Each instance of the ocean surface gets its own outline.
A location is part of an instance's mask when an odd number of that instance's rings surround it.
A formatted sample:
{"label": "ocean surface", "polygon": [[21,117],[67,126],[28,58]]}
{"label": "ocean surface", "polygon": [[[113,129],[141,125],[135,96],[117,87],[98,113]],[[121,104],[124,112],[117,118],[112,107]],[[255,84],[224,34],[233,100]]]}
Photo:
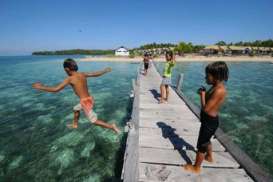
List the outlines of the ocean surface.
{"label": "ocean surface", "polygon": [[[263,168],[272,174],[273,174],[273,162],[272,158],[273,154],[273,64],[266,62],[259,63],[251,62],[241,62],[237,63],[229,63],[228,65],[230,72],[229,80],[226,84],[228,95],[224,105],[221,110],[220,117],[220,126],[232,139],[243,150],[256,162]],[[173,73],[172,81],[175,85],[180,73],[184,73],[184,79],[182,87],[180,88],[189,99],[197,105],[200,105],[199,97],[197,93],[198,88],[202,85],[209,89],[210,86],[206,85],[205,80],[205,68],[208,63],[204,62],[195,62],[193,63],[187,62],[177,63]],[[164,63],[157,63],[156,65],[158,70],[162,73]]]}
{"label": "ocean surface", "polygon": [[[48,93],[39,91],[32,89],[31,84],[38,81],[46,85],[56,85],[67,76],[63,69],[62,62],[68,56],[13,56],[11,57],[0,57],[0,134],[0,181],[53,181],[86,181],[90,182],[111,181],[119,181],[122,164],[122,146],[125,136],[124,132],[118,136],[111,131],[92,125],[85,117],[82,112],[79,123],[79,128],[75,130],[69,129],[65,126],[73,121],[73,108],[79,101],[69,86],[59,93]],[[95,99],[95,111],[100,119],[104,120],[110,123],[116,122],[120,129],[124,127],[125,123],[128,119],[131,108],[132,102],[129,95],[132,88],[131,84],[131,80],[136,77],[138,64],[101,62],[79,63],[79,71],[92,71],[101,70],[108,66],[112,67],[113,71],[100,77],[88,79],[89,90]],[[75,57],[76,60],[80,57]]]}

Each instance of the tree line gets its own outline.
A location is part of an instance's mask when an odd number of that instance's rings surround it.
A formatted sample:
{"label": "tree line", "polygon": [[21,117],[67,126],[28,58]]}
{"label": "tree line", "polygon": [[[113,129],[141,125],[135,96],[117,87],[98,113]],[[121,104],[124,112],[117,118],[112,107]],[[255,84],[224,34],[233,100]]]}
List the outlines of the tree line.
{"label": "tree line", "polygon": [[67,50],[51,51],[41,51],[33,52],[32,55],[114,55],[114,50],[93,50],[77,49],[73,49],[71,50]]}
{"label": "tree line", "polygon": [[143,45],[138,48],[134,49],[135,50],[146,50],[168,48],[173,48],[174,51],[179,54],[188,53],[196,53],[198,52],[206,46],[202,45],[193,45],[190,41],[189,43],[183,42],[179,42],[178,44],[168,43],[155,43],[147,44]]}
{"label": "tree line", "polygon": [[258,47],[273,47],[273,40],[271,39],[267,39],[269,40],[258,40],[250,42],[244,42],[242,41],[234,43],[233,42],[227,43],[224,41],[220,41],[215,44],[215,45],[224,46],[233,46],[231,45],[238,46],[243,46]]}
{"label": "tree line", "polygon": [[[185,53],[197,53],[205,47],[204,45],[194,45],[193,43],[189,42],[179,42],[178,44],[170,43],[157,43],[153,43],[145,44],[138,47],[130,50],[130,54],[133,55],[137,54],[137,50],[148,50],[165,48],[169,49],[172,48],[177,54],[182,55]],[[115,50],[94,50],[76,49],[72,49],[70,50],[48,51],[40,51],[34,52],[31,54],[36,55],[114,55]],[[258,40],[251,42],[244,42],[242,41],[234,43],[230,42],[231,43],[227,43],[224,41],[220,41],[215,44],[215,45],[224,46],[241,46],[262,47],[273,47],[273,42],[272,38],[267,40]]]}

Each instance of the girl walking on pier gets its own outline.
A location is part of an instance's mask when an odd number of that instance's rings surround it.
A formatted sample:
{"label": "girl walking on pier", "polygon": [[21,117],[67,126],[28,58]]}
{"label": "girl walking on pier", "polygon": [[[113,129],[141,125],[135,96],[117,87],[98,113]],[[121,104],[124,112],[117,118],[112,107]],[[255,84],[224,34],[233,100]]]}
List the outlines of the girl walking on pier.
{"label": "girl walking on pier", "polygon": [[164,66],[163,77],[162,84],[161,82],[160,89],[160,93],[161,95],[159,104],[168,102],[169,92],[169,86],[171,86],[171,82],[172,70],[175,65],[175,57],[172,51],[167,51],[165,57],[166,55],[166,61]]}

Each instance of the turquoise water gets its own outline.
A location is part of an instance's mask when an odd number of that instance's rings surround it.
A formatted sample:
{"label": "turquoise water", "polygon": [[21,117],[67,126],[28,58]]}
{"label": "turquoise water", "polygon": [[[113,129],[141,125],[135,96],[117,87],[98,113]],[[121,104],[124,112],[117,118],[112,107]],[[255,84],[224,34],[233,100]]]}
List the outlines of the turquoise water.
{"label": "turquoise water", "polygon": [[[273,174],[273,162],[272,158],[273,152],[273,63],[243,63],[232,63],[228,64],[230,71],[230,78],[227,84],[228,95],[220,114],[221,120],[220,126],[233,140],[237,144],[255,161],[272,174]],[[197,90],[202,84],[208,88],[210,88],[205,84],[204,71],[207,63],[177,63],[172,78],[173,83],[176,83],[179,73],[184,73],[184,81],[181,89],[188,98],[196,104],[200,106]],[[158,63],[157,66],[162,74],[163,63]]]}
{"label": "turquoise water", "polygon": [[[111,131],[94,126],[81,114],[79,127],[76,131],[66,128],[66,124],[71,123],[73,118],[72,107],[78,103],[78,99],[73,93],[72,89],[68,87],[61,92],[55,94],[36,91],[31,88],[32,83],[38,81],[48,85],[55,85],[62,81],[66,76],[62,66],[64,56],[49,57],[45,56],[25,56],[21,57],[0,57],[0,114],[1,118],[0,123],[0,181],[119,181],[120,175],[120,170],[122,159],[121,148],[124,138],[124,134],[117,136]],[[95,110],[100,118],[108,122],[116,122],[118,126],[122,128],[128,118],[128,113],[131,108],[131,101],[129,95],[131,88],[131,79],[135,78],[138,65],[124,63],[95,62],[91,63],[79,63],[79,67],[80,71],[91,71],[103,69],[108,66],[112,67],[113,71],[101,77],[88,79],[89,88],[95,99]]]}

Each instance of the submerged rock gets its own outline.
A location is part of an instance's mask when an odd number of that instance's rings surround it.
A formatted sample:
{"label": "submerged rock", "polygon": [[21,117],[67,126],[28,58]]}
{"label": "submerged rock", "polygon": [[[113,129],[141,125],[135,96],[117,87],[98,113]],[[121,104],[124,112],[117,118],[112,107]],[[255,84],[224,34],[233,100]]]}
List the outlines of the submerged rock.
{"label": "submerged rock", "polygon": [[93,175],[91,176],[90,176],[86,179],[82,182],[100,182],[101,181],[99,176],[97,175]]}
{"label": "submerged rock", "polygon": [[91,143],[88,143],[82,151],[81,153],[81,157],[90,157],[90,153],[95,147],[95,142]]}
{"label": "submerged rock", "polygon": [[0,155],[0,162],[4,160],[5,158],[5,156],[4,155]]}
{"label": "submerged rock", "polygon": [[72,164],[75,159],[74,158],[74,154],[73,150],[69,149],[65,149],[59,152],[57,152],[51,156],[52,160],[50,161],[54,161],[49,165],[53,166],[57,166],[59,167],[58,174],[59,176],[62,173],[63,169],[67,168],[71,164],[71,162]]}
{"label": "submerged rock", "polygon": [[76,131],[73,131],[57,139],[54,143],[54,144],[58,146],[62,145],[71,146],[75,146],[79,144],[83,138],[85,136],[81,133]]}
{"label": "submerged rock", "polygon": [[51,114],[46,114],[48,115],[42,115],[38,116],[37,120],[42,123],[43,123],[47,124],[52,122],[53,121],[52,116]]}
{"label": "submerged rock", "polygon": [[19,167],[20,164],[23,159],[23,156],[19,156],[17,157],[9,164],[8,169],[11,170],[16,168]]}

